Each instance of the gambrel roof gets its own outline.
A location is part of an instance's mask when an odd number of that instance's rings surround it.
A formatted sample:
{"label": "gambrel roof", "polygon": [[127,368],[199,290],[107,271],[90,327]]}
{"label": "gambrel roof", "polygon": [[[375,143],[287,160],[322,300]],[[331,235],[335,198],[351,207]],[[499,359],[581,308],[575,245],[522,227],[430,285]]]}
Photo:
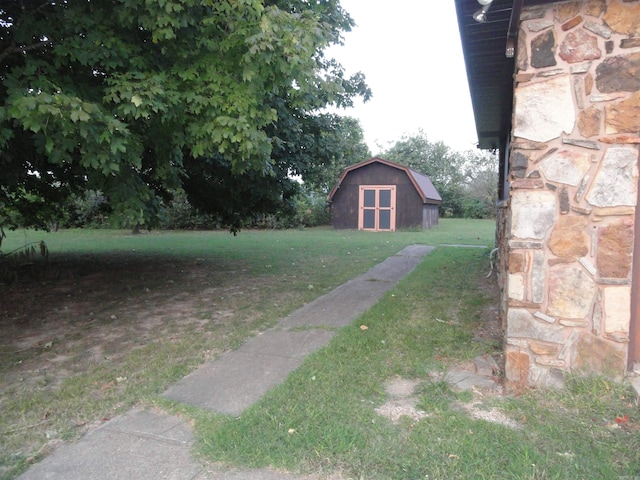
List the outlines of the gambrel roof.
{"label": "gambrel roof", "polygon": [[330,203],[343,181],[349,173],[353,171],[374,163],[379,163],[401,170],[405,172],[423,201],[423,203],[440,204],[442,200],[439,194],[433,185],[429,177],[407,167],[378,157],[375,157],[370,159],[353,165],[345,169],[341,175],[337,185],[333,189],[330,193],[328,199]]}

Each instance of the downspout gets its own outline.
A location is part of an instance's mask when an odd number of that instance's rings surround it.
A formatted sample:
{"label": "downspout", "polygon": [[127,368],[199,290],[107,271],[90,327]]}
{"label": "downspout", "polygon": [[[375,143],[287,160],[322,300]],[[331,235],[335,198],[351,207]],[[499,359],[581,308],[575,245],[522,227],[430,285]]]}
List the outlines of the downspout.
{"label": "downspout", "polygon": [[632,276],[631,306],[630,327],[629,335],[628,368],[632,371],[638,371],[640,368],[640,227],[640,202],[636,208],[635,221],[635,231],[633,257]]}

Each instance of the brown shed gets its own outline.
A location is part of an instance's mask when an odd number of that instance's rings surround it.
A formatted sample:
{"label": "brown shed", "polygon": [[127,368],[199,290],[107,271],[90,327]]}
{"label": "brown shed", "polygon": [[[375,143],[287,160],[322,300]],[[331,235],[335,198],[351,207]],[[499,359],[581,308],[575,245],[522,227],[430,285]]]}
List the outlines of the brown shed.
{"label": "brown shed", "polygon": [[397,229],[417,227],[427,229],[438,224],[439,212],[438,208],[442,200],[429,178],[405,166],[376,157],[346,168],[342,174],[337,185],[331,192],[328,198],[333,210],[333,224],[335,229],[354,229],[374,231],[393,231]]}

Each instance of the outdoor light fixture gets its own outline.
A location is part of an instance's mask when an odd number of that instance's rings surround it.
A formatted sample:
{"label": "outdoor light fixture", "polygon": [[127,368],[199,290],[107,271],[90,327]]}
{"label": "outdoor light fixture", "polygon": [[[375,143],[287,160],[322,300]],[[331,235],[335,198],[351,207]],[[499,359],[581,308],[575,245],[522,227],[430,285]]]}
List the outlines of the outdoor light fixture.
{"label": "outdoor light fixture", "polygon": [[478,2],[482,7],[480,10],[476,11],[473,15],[474,20],[480,23],[486,23],[487,19],[486,15],[493,1],[494,0],[478,0]]}

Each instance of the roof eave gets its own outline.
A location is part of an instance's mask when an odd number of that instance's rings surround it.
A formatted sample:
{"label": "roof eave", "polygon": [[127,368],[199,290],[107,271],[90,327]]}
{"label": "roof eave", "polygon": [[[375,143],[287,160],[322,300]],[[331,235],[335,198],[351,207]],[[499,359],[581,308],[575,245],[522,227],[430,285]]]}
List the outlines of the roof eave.
{"label": "roof eave", "polygon": [[496,149],[501,147],[508,136],[510,130],[513,104],[513,76],[515,68],[515,59],[507,57],[507,48],[515,43],[520,10],[524,6],[532,6],[553,3],[553,0],[494,0],[487,14],[487,23],[477,23],[472,16],[480,7],[477,0],[455,0],[458,23],[478,139],[478,147],[482,149]]}

